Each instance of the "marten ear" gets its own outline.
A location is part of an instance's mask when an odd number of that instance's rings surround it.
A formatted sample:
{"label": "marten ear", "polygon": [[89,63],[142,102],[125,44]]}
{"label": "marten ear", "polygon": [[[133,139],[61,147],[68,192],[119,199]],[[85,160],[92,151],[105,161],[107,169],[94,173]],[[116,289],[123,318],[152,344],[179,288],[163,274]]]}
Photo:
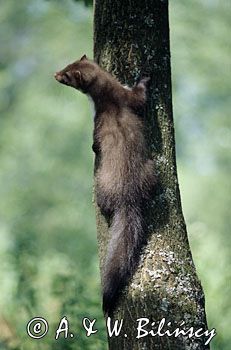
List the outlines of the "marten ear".
{"label": "marten ear", "polygon": [[79,70],[78,70],[74,72],[76,73],[75,74],[78,79],[81,79],[81,74]]}
{"label": "marten ear", "polygon": [[87,57],[85,53],[81,58],[80,61],[85,60],[87,60]]}
{"label": "marten ear", "polygon": [[75,77],[78,83],[81,83],[82,79],[82,76],[80,71],[78,70],[76,71],[75,72]]}

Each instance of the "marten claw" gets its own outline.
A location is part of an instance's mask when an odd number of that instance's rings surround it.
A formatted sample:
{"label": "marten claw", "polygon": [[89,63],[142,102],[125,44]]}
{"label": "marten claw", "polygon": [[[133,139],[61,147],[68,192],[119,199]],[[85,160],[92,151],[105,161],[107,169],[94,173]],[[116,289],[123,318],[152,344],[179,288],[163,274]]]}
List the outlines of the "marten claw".
{"label": "marten claw", "polygon": [[140,86],[141,85],[145,87],[146,87],[147,83],[152,79],[149,77],[145,77],[141,79],[138,84]]}

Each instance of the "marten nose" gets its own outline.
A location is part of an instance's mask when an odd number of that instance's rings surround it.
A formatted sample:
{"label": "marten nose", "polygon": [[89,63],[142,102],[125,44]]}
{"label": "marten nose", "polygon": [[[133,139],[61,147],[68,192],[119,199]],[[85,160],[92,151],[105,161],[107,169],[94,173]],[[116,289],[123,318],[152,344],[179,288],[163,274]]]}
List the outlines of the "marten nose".
{"label": "marten nose", "polygon": [[57,81],[61,82],[62,78],[62,77],[57,71],[54,75],[54,77]]}

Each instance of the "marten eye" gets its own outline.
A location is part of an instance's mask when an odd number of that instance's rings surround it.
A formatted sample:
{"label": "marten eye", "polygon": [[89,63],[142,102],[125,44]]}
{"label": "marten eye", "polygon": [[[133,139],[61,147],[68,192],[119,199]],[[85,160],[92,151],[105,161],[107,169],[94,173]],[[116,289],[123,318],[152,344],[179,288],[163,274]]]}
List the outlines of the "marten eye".
{"label": "marten eye", "polygon": [[70,80],[70,74],[67,72],[66,72],[62,74],[62,83],[67,84],[69,84]]}
{"label": "marten eye", "polygon": [[64,78],[66,78],[68,81],[70,78],[70,76],[67,71],[65,74],[64,72],[64,76],[63,74]]}

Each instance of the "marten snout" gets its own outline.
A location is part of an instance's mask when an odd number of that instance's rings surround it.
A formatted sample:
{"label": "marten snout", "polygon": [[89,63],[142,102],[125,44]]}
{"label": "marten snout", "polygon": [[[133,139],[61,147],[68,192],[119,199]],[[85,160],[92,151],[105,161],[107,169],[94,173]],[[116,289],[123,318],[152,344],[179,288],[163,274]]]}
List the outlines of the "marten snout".
{"label": "marten snout", "polygon": [[59,82],[63,84],[68,85],[70,84],[70,78],[68,74],[69,73],[65,73],[63,74],[59,72],[56,72],[54,75],[55,79]]}

